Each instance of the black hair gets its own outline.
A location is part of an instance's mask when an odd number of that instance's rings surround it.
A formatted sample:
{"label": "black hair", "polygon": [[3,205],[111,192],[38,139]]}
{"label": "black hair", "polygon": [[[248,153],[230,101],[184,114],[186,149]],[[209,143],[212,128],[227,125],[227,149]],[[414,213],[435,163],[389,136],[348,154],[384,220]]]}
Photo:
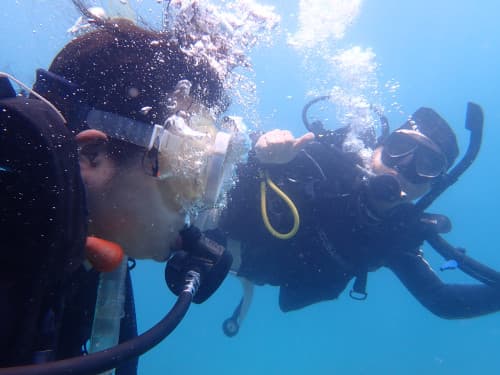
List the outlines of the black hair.
{"label": "black hair", "polygon": [[[142,28],[125,19],[108,20],[95,30],[74,39],[61,50],[50,65],[49,71],[63,77],[79,87],[79,96],[89,105],[95,108],[119,114],[141,121],[160,123],[165,115],[165,94],[174,89],[178,81],[185,79],[191,82],[193,96],[210,108],[221,109],[226,105],[224,88],[217,74],[209,64],[197,61],[185,54],[172,36],[164,32],[156,32]],[[140,111],[145,107],[152,107],[148,112]],[[57,102],[59,98],[49,98]],[[62,102],[63,112],[65,106]]]}

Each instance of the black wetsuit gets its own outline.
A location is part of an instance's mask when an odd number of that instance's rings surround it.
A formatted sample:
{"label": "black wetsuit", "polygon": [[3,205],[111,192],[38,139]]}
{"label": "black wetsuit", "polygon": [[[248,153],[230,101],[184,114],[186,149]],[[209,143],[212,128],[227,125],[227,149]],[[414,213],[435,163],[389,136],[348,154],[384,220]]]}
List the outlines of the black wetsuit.
{"label": "black wetsuit", "polygon": [[[426,239],[435,235],[435,227],[430,224],[425,215],[418,212],[413,204],[401,204],[382,217],[373,214],[367,204],[368,185],[363,173],[356,165],[360,162],[355,155],[343,153],[321,143],[309,144],[293,161],[285,165],[261,165],[252,156],[247,164],[239,167],[239,180],[236,186],[230,193],[228,206],[222,217],[221,228],[226,236],[242,242],[242,261],[239,274],[257,284],[272,284],[280,287],[280,306],[283,311],[298,309],[319,301],[335,299],[353,278],[363,279],[367,272],[374,271],[381,267],[387,267],[393,271],[406,287],[424,306],[437,315],[446,318],[467,318],[500,310],[500,289],[481,284],[461,285],[443,283],[423,258],[420,247]],[[260,178],[258,173],[265,169],[271,178],[294,202],[300,214],[300,227],[296,235],[288,240],[277,239],[266,229],[260,211]],[[293,224],[290,210],[275,193],[267,188],[267,207],[270,221],[275,229],[283,233],[289,231]]]}
{"label": "black wetsuit", "polygon": [[[54,111],[41,101],[17,96],[6,80],[1,77],[0,82],[0,332],[0,367],[23,365],[35,362],[67,358],[84,354],[86,341],[90,338],[99,274],[93,270],[87,271],[83,265],[85,239],[87,235],[87,211],[85,201],[85,192],[79,171],[77,146],[73,136]],[[121,322],[120,342],[137,336],[130,275],[127,275],[125,315]],[[132,375],[136,373],[137,359],[132,359],[122,364],[117,370],[118,374]]]}

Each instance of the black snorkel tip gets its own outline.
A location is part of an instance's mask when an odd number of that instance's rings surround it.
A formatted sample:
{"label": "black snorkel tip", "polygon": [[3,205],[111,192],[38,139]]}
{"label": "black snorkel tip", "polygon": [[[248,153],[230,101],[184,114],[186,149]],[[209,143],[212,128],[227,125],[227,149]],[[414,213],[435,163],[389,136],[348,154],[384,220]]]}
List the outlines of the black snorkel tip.
{"label": "black snorkel tip", "polygon": [[477,132],[482,131],[484,122],[484,116],[482,108],[479,105],[472,102],[468,102],[467,106],[466,121],[466,128],[472,132]]}
{"label": "black snorkel tip", "polygon": [[465,128],[470,131],[469,144],[466,152],[462,159],[448,174],[443,175],[441,179],[436,183],[431,191],[420,199],[416,204],[417,209],[423,212],[426,209],[448,188],[456,182],[459,178],[470,166],[473,163],[477,156],[481,147],[484,123],[484,116],[482,108],[479,105],[472,102],[468,102],[467,107]]}

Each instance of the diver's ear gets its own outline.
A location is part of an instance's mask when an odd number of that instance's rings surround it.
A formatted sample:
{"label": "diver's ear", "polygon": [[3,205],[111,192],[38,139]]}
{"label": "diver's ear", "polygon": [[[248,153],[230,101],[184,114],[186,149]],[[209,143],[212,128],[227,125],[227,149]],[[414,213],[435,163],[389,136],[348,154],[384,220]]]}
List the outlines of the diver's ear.
{"label": "diver's ear", "polygon": [[75,139],[78,145],[80,169],[83,180],[88,189],[99,189],[105,186],[108,181],[114,176],[116,169],[116,163],[109,157],[107,144],[108,138],[106,134],[98,130],[90,129],[81,132],[76,135]]}
{"label": "diver's ear", "polygon": [[98,130],[92,129],[87,129],[77,134],[75,138],[79,146],[80,147],[88,143],[106,142],[109,140],[108,139],[107,135],[103,132]]}

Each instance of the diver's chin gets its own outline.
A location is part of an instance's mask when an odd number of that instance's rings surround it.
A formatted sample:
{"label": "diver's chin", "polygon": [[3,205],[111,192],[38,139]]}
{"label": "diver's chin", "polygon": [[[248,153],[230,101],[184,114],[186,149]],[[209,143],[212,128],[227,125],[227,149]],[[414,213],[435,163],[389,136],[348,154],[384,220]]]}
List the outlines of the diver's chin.
{"label": "diver's chin", "polygon": [[409,181],[401,175],[397,175],[399,180],[402,188],[402,192],[404,192],[404,201],[413,201],[423,196],[429,191],[431,187],[431,183],[424,183],[416,184]]}
{"label": "diver's chin", "polygon": [[168,228],[165,229],[164,236],[165,236],[161,241],[164,243],[160,243],[159,251],[152,257],[152,259],[159,262],[163,262],[168,260],[173,250],[177,248],[178,244],[179,232],[184,228],[185,224],[185,216],[177,212],[170,211],[168,221]]}
{"label": "diver's chin", "polygon": [[373,173],[377,175],[391,175],[395,176],[398,175],[397,171],[396,171],[388,166],[385,165],[382,160],[382,147],[378,147],[373,151],[371,163],[370,168]]}

